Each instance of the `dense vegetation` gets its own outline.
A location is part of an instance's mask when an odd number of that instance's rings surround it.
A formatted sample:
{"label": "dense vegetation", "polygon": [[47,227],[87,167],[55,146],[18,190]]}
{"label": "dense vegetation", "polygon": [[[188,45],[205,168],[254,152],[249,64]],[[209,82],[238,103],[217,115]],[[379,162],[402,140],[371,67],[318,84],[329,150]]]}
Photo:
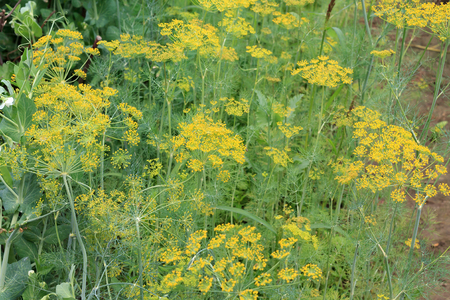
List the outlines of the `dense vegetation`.
{"label": "dense vegetation", "polygon": [[[443,123],[434,125],[431,118],[436,104],[447,88],[441,86],[449,41],[450,6],[414,0],[355,1],[351,0],[168,0],[164,1],[88,0],[38,0],[6,5],[0,16],[1,96],[0,209],[0,299],[418,299],[428,294],[442,276],[443,257],[427,252],[427,238],[421,234],[421,213],[428,199],[439,194],[449,196],[450,186],[437,180],[447,172],[448,142]],[[415,73],[426,60],[427,45],[417,53],[405,37],[424,33],[441,41],[442,51],[437,63],[433,99],[428,116],[419,116],[410,95],[425,92],[422,86],[410,84]]]}

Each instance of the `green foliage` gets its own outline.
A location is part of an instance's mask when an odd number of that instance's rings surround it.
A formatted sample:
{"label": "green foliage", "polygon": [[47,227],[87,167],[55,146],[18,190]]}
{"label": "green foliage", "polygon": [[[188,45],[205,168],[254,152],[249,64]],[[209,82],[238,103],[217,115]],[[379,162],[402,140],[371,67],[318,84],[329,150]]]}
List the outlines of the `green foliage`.
{"label": "green foliage", "polygon": [[[1,259],[0,278],[0,299],[191,299],[380,299],[419,298],[425,287],[439,281],[441,256],[434,258],[426,250],[427,239],[420,229],[422,208],[430,197],[450,195],[450,186],[436,182],[447,171],[444,156],[448,153],[444,121],[433,127],[430,142],[426,132],[417,137],[416,128],[430,123],[408,113],[405,89],[423,58],[404,48],[404,40],[388,40],[393,26],[370,21],[374,16],[351,1],[339,1],[333,10],[330,1],[287,0],[270,2],[249,0],[205,1],[160,1],[72,0],[68,1],[30,1],[16,8],[3,34],[14,47],[0,43],[0,55],[7,60],[0,68],[0,138]],[[412,217],[404,202],[408,196],[416,202]],[[324,19],[328,9],[332,10],[330,19]],[[362,20],[367,28],[358,25]]]}

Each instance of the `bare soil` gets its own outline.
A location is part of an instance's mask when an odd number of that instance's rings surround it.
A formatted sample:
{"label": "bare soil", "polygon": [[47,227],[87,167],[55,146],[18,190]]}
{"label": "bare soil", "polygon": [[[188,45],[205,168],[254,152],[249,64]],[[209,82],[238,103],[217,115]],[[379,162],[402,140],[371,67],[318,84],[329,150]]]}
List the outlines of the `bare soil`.
{"label": "bare soil", "polygon": [[[427,242],[427,248],[436,255],[442,254],[450,245],[450,197],[446,197],[442,195],[437,195],[429,200],[426,204],[422,214],[422,225],[424,229],[422,236]],[[413,105],[417,105],[419,115],[427,116],[432,105],[435,85],[435,80],[440,53],[436,51],[441,49],[442,43],[434,37],[429,46],[433,50],[428,50],[425,55],[424,59],[435,62],[420,67],[410,85],[416,85],[420,82],[426,82],[428,87],[424,88],[419,99],[413,99]],[[447,91],[438,99],[432,117],[431,127],[440,122],[446,121],[448,122],[444,129],[450,131],[450,91]],[[429,299],[434,300],[450,300],[450,277],[442,280],[438,289],[436,289]],[[424,33],[411,41],[411,50],[420,53],[427,44],[431,36]],[[449,82],[450,74],[449,61],[450,63],[450,53],[448,53],[441,88],[445,88]],[[450,166],[447,174],[440,177],[438,183],[446,183],[450,185]],[[449,145],[448,137],[444,137],[439,142]],[[410,208],[413,209],[415,203],[410,199]],[[450,259],[449,252],[445,255]],[[450,272],[450,267],[447,263],[447,267]]]}

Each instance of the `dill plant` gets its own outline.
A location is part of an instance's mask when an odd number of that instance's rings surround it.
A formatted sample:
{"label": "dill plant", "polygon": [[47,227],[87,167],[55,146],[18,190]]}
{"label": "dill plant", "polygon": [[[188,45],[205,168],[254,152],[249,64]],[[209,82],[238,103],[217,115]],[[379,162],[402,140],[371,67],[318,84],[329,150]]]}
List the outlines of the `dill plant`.
{"label": "dill plant", "polygon": [[[435,6],[417,0],[406,2],[380,0],[372,4],[373,14],[385,20],[381,31],[371,28],[371,12],[364,1],[323,1],[216,0],[172,1],[151,8],[158,10],[158,18],[141,23],[123,21],[118,39],[98,41],[98,49],[87,46],[78,31],[64,29],[52,31],[33,44],[30,74],[25,80],[18,73],[11,80],[18,90],[0,90],[20,103],[2,109],[0,128],[4,140],[1,169],[3,212],[11,216],[3,227],[11,229],[5,242],[0,275],[0,287],[8,286],[6,269],[18,266],[8,262],[12,245],[26,244],[38,248],[33,267],[24,261],[22,266],[36,271],[22,295],[23,299],[37,288],[42,297],[129,299],[380,299],[417,298],[420,280],[428,284],[427,273],[436,272],[438,260],[423,251],[427,240],[418,231],[425,201],[439,193],[449,196],[450,188],[437,180],[447,171],[444,155],[426,143],[432,110],[439,96],[445,56],[441,57],[432,109],[419,136],[404,107],[402,75],[409,53],[405,44],[381,45],[391,28],[427,27],[442,40],[445,54],[448,44],[444,21],[449,5]],[[33,187],[33,201],[19,201],[25,183]],[[416,202],[411,217],[404,204],[408,197]],[[376,83],[382,78],[388,83],[388,93]],[[17,250],[11,254],[19,259],[31,255]],[[360,16],[365,26],[360,31],[357,25]],[[145,12],[144,1],[135,17]],[[419,265],[420,258],[425,257],[430,263]],[[83,54],[92,61],[88,70]],[[32,88],[18,84],[30,80]],[[34,108],[27,112],[22,102]],[[26,124],[20,121],[21,115],[28,118]],[[26,233],[16,241],[21,230]],[[420,65],[423,56],[413,63]]]}

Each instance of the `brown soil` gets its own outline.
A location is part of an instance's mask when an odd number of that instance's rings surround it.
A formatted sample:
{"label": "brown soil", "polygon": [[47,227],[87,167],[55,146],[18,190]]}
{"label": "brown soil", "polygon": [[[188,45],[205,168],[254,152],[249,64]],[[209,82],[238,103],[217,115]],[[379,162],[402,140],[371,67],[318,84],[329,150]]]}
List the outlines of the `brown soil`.
{"label": "brown soil", "polygon": [[[428,250],[432,251],[435,255],[439,255],[445,251],[450,245],[450,197],[446,197],[441,195],[437,195],[429,200],[426,204],[422,214],[422,238],[427,241]],[[421,66],[412,81],[411,85],[418,84],[422,79],[428,84],[428,88],[424,89],[419,99],[413,100],[413,105],[417,105],[419,115],[427,116],[433,101],[433,95],[435,84],[435,78],[438,67],[440,52],[428,50],[423,59],[434,62],[426,66]],[[435,109],[432,116],[432,122],[430,128],[436,124],[443,121],[449,122],[443,129],[450,130],[450,101],[449,97],[450,93],[447,90],[437,101]],[[442,280],[440,284],[440,288],[436,289],[429,299],[434,300],[450,300],[450,277]],[[412,41],[410,50],[420,54],[422,50],[428,43],[430,36],[427,34],[422,34]],[[450,53],[448,53],[446,65],[444,69],[443,81],[440,87],[444,88],[448,84],[450,76],[450,70],[449,66],[450,58]],[[429,46],[440,51],[442,43],[434,37]],[[438,183],[446,183],[450,185],[450,166],[447,175],[441,176]],[[449,144],[448,137],[442,137],[440,143]],[[411,199],[410,208],[414,208],[414,203]],[[449,252],[445,255],[450,259]],[[450,272],[450,266],[447,267]]]}

